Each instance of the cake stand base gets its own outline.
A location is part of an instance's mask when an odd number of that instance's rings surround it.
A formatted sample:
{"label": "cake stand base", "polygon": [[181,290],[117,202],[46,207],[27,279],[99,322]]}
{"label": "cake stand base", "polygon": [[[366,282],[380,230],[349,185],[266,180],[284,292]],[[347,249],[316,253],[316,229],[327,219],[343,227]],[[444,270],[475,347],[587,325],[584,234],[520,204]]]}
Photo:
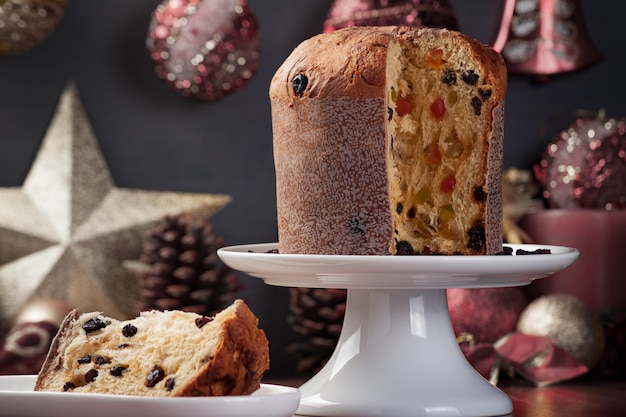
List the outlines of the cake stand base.
{"label": "cake stand base", "polygon": [[495,416],[512,415],[512,404],[508,396],[492,385],[476,372],[466,360],[457,343],[450,319],[445,289],[398,289],[390,290],[348,289],[346,311],[342,331],[335,351],[323,369],[301,387],[301,400],[297,415],[322,416],[382,416],[386,417],[449,416]]}

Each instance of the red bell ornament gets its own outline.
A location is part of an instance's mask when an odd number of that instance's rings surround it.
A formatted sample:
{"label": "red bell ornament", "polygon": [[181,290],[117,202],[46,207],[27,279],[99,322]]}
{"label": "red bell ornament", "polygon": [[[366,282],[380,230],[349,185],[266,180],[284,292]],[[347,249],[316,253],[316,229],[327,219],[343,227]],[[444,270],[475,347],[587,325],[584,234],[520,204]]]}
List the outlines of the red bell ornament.
{"label": "red bell ornament", "polygon": [[602,54],[595,48],[588,35],[584,22],[580,0],[506,0],[500,30],[493,48],[502,54],[506,62],[509,72],[535,75],[539,81],[546,81],[549,75],[572,71],[586,67],[596,63],[602,59]]}

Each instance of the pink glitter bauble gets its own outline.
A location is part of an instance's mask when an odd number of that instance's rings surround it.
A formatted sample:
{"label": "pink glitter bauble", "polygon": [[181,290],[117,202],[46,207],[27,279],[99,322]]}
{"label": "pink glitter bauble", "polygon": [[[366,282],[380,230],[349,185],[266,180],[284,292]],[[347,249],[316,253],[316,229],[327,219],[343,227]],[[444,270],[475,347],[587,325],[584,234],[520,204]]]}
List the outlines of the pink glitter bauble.
{"label": "pink glitter bauble", "polygon": [[475,343],[493,343],[508,333],[514,331],[520,315],[528,303],[522,291],[516,287],[505,288],[478,288],[474,289],[456,288],[451,288],[447,290],[448,305],[453,328],[457,336],[463,333],[472,335]]}
{"label": "pink glitter bauble", "polygon": [[534,167],[535,176],[543,188],[543,195],[551,208],[570,209],[626,209],[626,124],[624,120],[597,118],[577,118],[569,127],[556,135],[546,148],[539,164]]}
{"label": "pink glitter bauble", "polygon": [[351,26],[377,26],[400,25],[415,27],[428,27],[445,28],[458,31],[459,26],[457,17],[448,0],[335,0],[332,4],[323,27],[324,33]]}
{"label": "pink glitter bauble", "polygon": [[244,0],[166,0],[159,4],[153,13],[146,43],[155,65],[155,72],[164,82],[182,95],[208,101],[214,101],[241,88],[251,79],[258,69],[260,56],[260,41],[258,25],[256,19]]}

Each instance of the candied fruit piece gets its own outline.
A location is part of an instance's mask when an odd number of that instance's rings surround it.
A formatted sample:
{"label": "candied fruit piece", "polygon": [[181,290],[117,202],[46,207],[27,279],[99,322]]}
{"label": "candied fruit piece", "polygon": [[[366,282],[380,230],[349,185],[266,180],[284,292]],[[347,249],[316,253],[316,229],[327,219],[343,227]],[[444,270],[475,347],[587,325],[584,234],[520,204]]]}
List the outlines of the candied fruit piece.
{"label": "candied fruit piece", "polygon": [[397,95],[396,90],[392,87],[391,86],[390,95],[391,101],[395,103],[397,100]]}
{"label": "candied fruit piece", "polygon": [[403,116],[410,113],[412,109],[412,105],[409,99],[402,96],[398,96],[396,102],[396,111],[399,116]]}
{"label": "candied fruit piece", "polygon": [[443,52],[441,49],[435,48],[430,50],[426,58],[427,64],[433,69],[437,69],[435,70],[441,69],[444,63],[443,56]]}
{"label": "candied fruit piece", "polygon": [[430,200],[432,196],[432,192],[430,188],[431,187],[426,186],[422,188],[416,193],[414,200],[417,204],[423,204]]}
{"label": "candied fruit piece", "polygon": [[434,143],[432,143],[427,146],[424,150],[427,162],[434,165],[440,165],[442,160],[442,158],[440,150],[438,144]]}
{"label": "candied fruit piece", "polygon": [[452,106],[458,102],[458,93],[454,90],[453,90],[449,92],[447,96],[447,103],[451,106]]}
{"label": "candied fruit piece", "polygon": [[430,110],[433,115],[436,119],[440,119],[444,116],[446,112],[446,108],[444,100],[442,98],[438,98],[430,105]]}
{"label": "candied fruit piece", "polygon": [[441,206],[438,209],[438,215],[441,221],[443,222],[447,222],[451,220],[455,215],[454,209],[453,209],[452,205],[448,204]]}
{"label": "candied fruit piece", "polygon": [[293,90],[295,95],[301,98],[308,84],[308,78],[303,74],[298,74],[293,78],[292,83]]}
{"label": "candied fruit piece", "polygon": [[440,184],[440,190],[445,193],[449,193],[453,192],[456,186],[456,179],[453,175],[449,175],[442,180]]}
{"label": "candied fruit piece", "polygon": [[443,153],[446,157],[450,158],[455,159],[461,156],[464,150],[464,146],[457,135],[455,131],[451,135],[447,136],[443,139]]}

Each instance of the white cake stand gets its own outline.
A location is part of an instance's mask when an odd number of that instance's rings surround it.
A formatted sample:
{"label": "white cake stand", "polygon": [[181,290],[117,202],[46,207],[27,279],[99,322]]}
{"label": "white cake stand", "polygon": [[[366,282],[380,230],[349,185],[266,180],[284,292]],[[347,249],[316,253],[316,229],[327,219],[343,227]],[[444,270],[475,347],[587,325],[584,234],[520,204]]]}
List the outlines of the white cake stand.
{"label": "white cake stand", "polygon": [[542,245],[508,245],[515,249],[534,250],[540,248],[550,249],[551,254],[502,256],[381,256],[305,255],[268,253],[277,248],[277,244],[258,244],[222,248],[217,253],[228,266],[264,280],[271,285],[314,288],[347,288],[346,312],[341,334],[335,351],[323,369],[301,387],[301,402],[297,411],[298,415],[359,417],[370,416],[390,417],[445,416],[497,416],[512,415],[512,404],[508,396],[480,376],[465,359],[457,343],[450,319],[445,288],[469,288],[519,286],[550,275],[571,265],[580,254],[576,249]]}

